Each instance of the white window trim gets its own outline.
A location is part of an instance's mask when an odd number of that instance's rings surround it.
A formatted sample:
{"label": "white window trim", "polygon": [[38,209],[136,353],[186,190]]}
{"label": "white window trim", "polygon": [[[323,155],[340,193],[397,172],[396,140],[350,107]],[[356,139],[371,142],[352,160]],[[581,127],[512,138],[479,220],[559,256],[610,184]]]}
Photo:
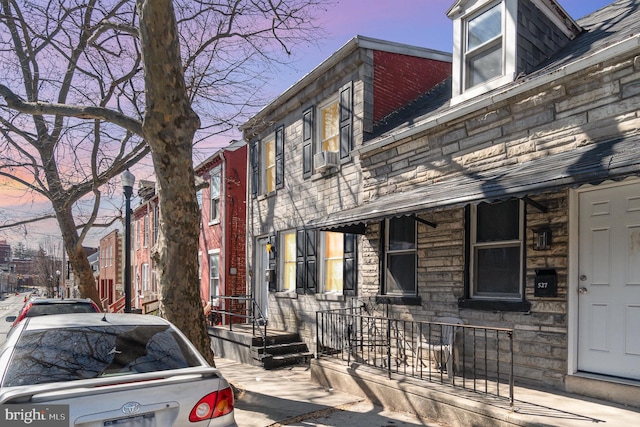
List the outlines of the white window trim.
{"label": "white window trim", "polygon": [[322,132],[323,128],[322,115],[322,111],[331,104],[338,103],[338,124],[337,122],[338,130],[338,154],[340,150],[340,122],[339,124],[340,116],[340,105],[339,92],[338,92],[323,101],[317,106],[316,110],[316,114],[315,121],[317,124],[312,132],[315,132],[315,145],[313,152],[318,153],[322,151]]}
{"label": "white window trim", "polygon": [[[210,171],[210,177],[209,182],[210,180],[209,195],[209,225],[218,224],[221,222],[222,198],[222,189],[223,185],[222,178],[222,170],[220,166],[217,166]],[[217,198],[218,202],[218,216],[215,218],[211,218],[211,208],[213,197],[212,198],[211,187],[212,189],[211,183],[212,177],[217,174],[219,177],[219,193]]]}
{"label": "white window trim", "polygon": [[[478,96],[509,83],[515,79],[517,57],[517,0],[503,0],[499,1],[492,0],[479,2],[459,16],[455,17],[453,24],[454,30],[454,48],[452,70],[452,97],[451,104],[455,105],[464,101]],[[503,64],[503,75],[465,90],[466,72],[465,52],[466,40],[466,22],[481,12],[499,3],[503,4],[503,27],[502,42]]]}
{"label": "white window trim", "polygon": [[148,248],[150,243],[149,241],[150,239],[150,214],[148,210],[147,211],[143,218],[143,248]]}
{"label": "white window trim", "polygon": [[[267,162],[266,164],[267,154],[266,145],[268,141],[273,141],[274,147],[274,168],[277,168],[277,161],[275,160],[276,144],[276,140],[275,131],[260,141],[260,148],[259,152],[260,156],[259,172],[260,176],[259,183],[259,195],[266,195],[275,192],[275,180],[274,183],[274,187],[273,191],[267,191],[267,181],[266,177],[267,173]],[[277,174],[277,170],[275,173]]]}
{"label": "white window trim", "polygon": [[[297,233],[295,229],[289,229],[291,230],[286,230],[280,233],[279,242],[279,253],[283,255],[279,257],[279,271],[284,272],[278,276],[280,276],[278,280],[278,290],[281,292],[287,292],[296,293],[296,284],[294,278],[293,289],[284,289],[284,280],[285,276],[284,271],[285,271],[284,267],[285,259],[284,255],[285,251],[285,235],[293,234],[296,239],[296,246],[297,244]],[[297,262],[294,255],[294,264]],[[297,272],[297,263],[296,265],[296,274]]]}
{"label": "white window trim", "polygon": [[[326,288],[325,277],[326,279],[326,262],[327,260],[325,256],[326,252],[326,234],[329,232],[323,231],[320,234],[320,243],[319,241],[317,256],[316,255],[317,263],[318,283],[317,285],[319,294],[330,295],[344,295],[344,278],[343,276],[342,290],[331,291],[327,291]],[[344,248],[343,246],[342,257],[344,260]],[[343,269],[344,271],[344,264]]]}
{"label": "white window trim", "polygon": [[141,276],[142,287],[143,291],[151,291],[150,286],[150,280],[149,282],[150,276],[149,278],[150,274],[149,264],[147,263],[143,263],[141,267]]}
{"label": "white window trim", "polygon": [[[520,249],[519,257],[520,263],[518,271],[519,285],[519,291],[518,295],[509,296],[489,295],[477,295],[475,292],[475,247],[489,247],[493,246],[500,247],[504,247],[508,245],[508,241],[503,241],[496,243],[484,243],[476,244],[477,234],[477,204],[471,206],[470,242],[469,261],[469,293],[471,297],[476,300],[493,300],[516,301],[521,301],[524,295],[524,280],[522,272],[523,270],[524,254],[526,239],[526,231],[524,226],[525,212],[526,209],[523,201],[519,199],[519,231],[520,237],[519,241]],[[516,240],[510,241],[515,245]]]}
{"label": "white window trim", "polygon": [[[217,288],[218,288],[216,293],[218,297],[221,295],[222,291],[221,287],[222,285],[221,273],[222,269],[222,260],[220,256],[220,249],[214,249],[208,251],[208,277],[209,297],[210,301],[214,295],[212,292],[211,273],[211,255],[218,255],[218,278],[217,276],[218,281]],[[213,298],[213,305],[219,305],[219,298]]]}

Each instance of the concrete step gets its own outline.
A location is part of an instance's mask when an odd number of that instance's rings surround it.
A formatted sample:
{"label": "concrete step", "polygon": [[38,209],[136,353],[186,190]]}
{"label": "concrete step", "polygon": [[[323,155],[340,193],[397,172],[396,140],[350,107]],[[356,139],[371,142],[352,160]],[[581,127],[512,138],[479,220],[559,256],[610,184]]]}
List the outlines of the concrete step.
{"label": "concrete step", "polygon": [[286,366],[290,366],[304,364],[308,364],[313,357],[313,353],[306,351],[308,352],[289,353],[275,356],[269,355],[266,356],[261,359],[261,364],[264,369],[268,370],[282,367]]}
{"label": "concrete step", "polygon": [[288,354],[292,353],[307,352],[308,348],[304,342],[299,341],[295,342],[291,342],[269,345],[266,346],[266,348],[262,346],[256,346],[252,347],[253,352],[255,353],[255,357],[260,357],[263,355],[269,355],[274,356]]}

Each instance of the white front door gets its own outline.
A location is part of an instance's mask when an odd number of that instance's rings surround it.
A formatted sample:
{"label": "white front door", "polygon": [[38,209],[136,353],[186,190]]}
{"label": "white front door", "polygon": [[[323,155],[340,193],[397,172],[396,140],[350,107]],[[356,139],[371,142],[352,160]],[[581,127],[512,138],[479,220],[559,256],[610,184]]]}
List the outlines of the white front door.
{"label": "white front door", "polygon": [[578,323],[578,371],[588,372],[640,380],[640,183],[635,182],[579,193],[579,210]]}
{"label": "white front door", "polygon": [[[256,248],[256,262],[254,298],[265,319],[268,319],[268,315],[267,311],[268,305],[268,283],[266,279],[265,271],[268,269],[269,263],[269,254],[267,250],[268,239],[261,239],[257,241]],[[255,317],[259,317],[259,313],[255,313]]]}

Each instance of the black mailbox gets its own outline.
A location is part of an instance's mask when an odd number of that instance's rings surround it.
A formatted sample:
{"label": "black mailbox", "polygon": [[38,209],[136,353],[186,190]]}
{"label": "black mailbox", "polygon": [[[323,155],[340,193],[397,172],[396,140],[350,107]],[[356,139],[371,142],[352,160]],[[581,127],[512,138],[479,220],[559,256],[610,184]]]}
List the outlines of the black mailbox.
{"label": "black mailbox", "polygon": [[534,295],[537,297],[557,297],[557,274],[555,269],[536,269],[536,273],[534,283]]}

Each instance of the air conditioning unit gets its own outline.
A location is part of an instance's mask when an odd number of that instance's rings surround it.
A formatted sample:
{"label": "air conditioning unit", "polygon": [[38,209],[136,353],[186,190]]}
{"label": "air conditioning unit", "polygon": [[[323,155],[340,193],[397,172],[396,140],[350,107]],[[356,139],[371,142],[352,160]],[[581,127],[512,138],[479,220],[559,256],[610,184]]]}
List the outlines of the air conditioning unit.
{"label": "air conditioning unit", "polygon": [[333,151],[322,151],[314,154],[314,168],[317,172],[321,172],[334,167],[338,167],[338,153]]}

